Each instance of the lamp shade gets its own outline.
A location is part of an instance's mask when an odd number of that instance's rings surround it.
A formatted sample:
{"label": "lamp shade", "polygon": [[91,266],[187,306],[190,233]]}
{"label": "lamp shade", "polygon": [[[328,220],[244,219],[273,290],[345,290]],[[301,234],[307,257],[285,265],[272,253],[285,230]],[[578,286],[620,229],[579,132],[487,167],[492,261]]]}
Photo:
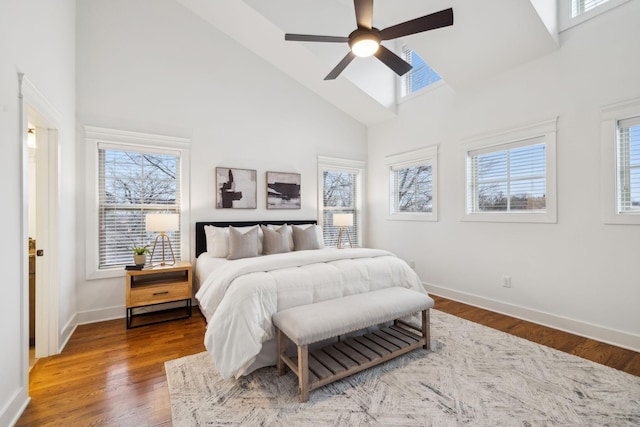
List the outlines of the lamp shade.
{"label": "lamp shade", "polygon": [[175,231],[179,230],[179,214],[146,214],[146,232],[168,232]]}
{"label": "lamp shade", "polygon": [[353,226],[353,214],[333,214],[333,226],[338,226],[342,227],[347,226]]}

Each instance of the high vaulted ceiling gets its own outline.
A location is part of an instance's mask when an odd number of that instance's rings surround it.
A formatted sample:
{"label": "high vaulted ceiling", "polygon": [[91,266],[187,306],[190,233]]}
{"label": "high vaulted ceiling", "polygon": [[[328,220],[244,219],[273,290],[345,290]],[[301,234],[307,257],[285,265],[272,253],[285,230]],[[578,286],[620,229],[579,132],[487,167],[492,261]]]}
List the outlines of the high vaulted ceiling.
{"label": "high vaulted ceiling", "polygon": [[[348,53],[348,45],[339,43],[309,43],[285,41],[284,34],[289,33],[346,36],[356,28],[353,0],[176,0],[205,20],[365,125],[379,123],[395,116],[395,97],[396,75],[375,58],[356,58],[335,81],[323,81],[326,74]],[[558,47],[555,1],[535,0],[374,0],[373,25],[380,29],[451,7],[454,12],[454,26],[416,34],[384,44],[392,50],[405,43],[427,61],[443,78],[453,90],[461,90],[480,84],[486,79],[549,53]]]}

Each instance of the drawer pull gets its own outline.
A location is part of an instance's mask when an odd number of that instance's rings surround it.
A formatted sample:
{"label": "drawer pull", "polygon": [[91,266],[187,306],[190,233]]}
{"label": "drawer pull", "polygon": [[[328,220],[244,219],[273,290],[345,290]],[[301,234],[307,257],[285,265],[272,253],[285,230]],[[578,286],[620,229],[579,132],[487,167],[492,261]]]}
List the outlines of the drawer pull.
{"label": "drawer pull", "polygon": [[156,296],[167,294],[170,292],[168,291],[165,291],[161,292],[156,292],[151,295]]}

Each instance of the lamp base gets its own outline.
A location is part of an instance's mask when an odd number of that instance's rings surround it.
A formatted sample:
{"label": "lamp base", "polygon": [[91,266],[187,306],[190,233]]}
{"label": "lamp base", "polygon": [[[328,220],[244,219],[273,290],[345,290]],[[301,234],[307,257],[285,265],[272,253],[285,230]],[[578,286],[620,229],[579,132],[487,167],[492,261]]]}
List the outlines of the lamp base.
{"label": "lamp base", "polygon": [[337,243],[337,248],[339,249],[343,249],[342,242],[342,236],[343,232],[346,232],[350,247],[353,247],[349,232],[344,226],[341,226],[339,230],[338,238]]}
{"label": "lamp base", "polygon": [[[161,239],[162,245],[162,261],[158,264],[154,264],[162,266],[171,265],[175,265],[176,262],[173,250],[170,241],[169,237],[163,232],[155,238],[153,249],[152,249],[149,262],[152,267],[154,266],[153,259],[157,244],[159,239]],[[171,255],[172,263],[165,263],[165,244],[164,242],[166,238]]]}

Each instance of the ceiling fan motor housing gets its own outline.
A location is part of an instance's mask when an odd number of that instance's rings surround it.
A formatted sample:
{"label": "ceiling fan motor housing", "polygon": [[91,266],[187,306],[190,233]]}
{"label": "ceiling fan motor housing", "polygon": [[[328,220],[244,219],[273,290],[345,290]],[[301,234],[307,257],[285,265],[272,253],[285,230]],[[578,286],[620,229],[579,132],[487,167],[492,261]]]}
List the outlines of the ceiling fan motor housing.
{"label": "ceiling fan motor housing", "polygon": [[379,35],[379,30],[375,28],[370,29],[358,28],[350,34],[348,43],[353,53],[358,56],[363,57],[367,57],[373,55],[377,50],[381,42],[381,38]]}

